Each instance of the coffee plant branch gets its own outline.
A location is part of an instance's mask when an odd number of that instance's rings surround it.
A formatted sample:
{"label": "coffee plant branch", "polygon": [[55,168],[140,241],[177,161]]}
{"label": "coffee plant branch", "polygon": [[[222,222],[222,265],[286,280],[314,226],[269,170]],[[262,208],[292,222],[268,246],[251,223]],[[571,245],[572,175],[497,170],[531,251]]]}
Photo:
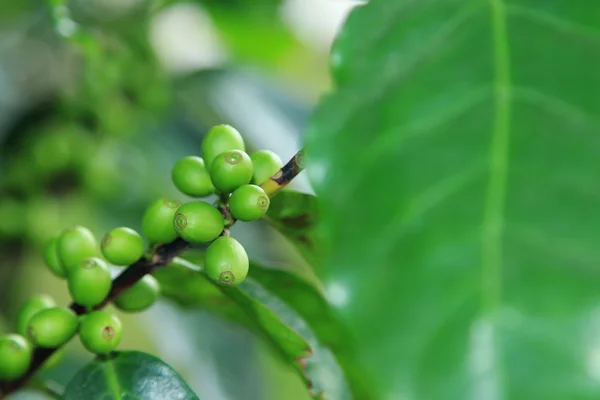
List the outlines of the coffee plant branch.
{"label": "coffee plant branch", "polygon": [[[78,315],[83,315],[93,310],[102,309],[116,298],[121,293],[132,286],[146,275],[151,273],[155,270],[166,266],[183,251],[191,247],[191,244],[182,239],[178,239],[170,243],[158,246],[149,257],[144,257],[124,269],[113,281],[111,289],[105,300],[100,304],[90,309],[73,302],[69,307]],[[279,191],[285,187],[304,169],[303,162],[303,150],[299,150],[290,161],[271,177],[260,185],[271,198]],[[58,348],[47,348],[37,347],[34,351],[32,361],[28,370],[22,377],[16,380],[0,384],[0,400],[5,398],[9,394],[25,386],[32,377],[46,361]],[[226,221],[226,225],[223,234],[228,235],[229,228],[237,221],[231,215],[228,205],[221,198],[221,203],[218,207]]]}

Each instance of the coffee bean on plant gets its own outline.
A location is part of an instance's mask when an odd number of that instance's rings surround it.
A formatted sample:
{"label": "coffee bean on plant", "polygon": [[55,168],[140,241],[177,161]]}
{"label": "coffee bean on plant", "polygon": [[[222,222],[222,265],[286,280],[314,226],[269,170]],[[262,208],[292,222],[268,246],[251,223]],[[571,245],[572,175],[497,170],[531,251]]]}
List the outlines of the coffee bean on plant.
{"label": "coffee bean on plant", "polygon": [[260,219],[265,214],[269,207],[270,203],[269,197],[261,187],[249,184],[241,186],[234,191],[230,197],[229,200],[230,211],[234,217],[242,221],[252,221]]}
{"label": "coffee bean on plant", "polygon": [[40,347],[51,348],[57,347],[62,345],[68,341],[75,335],[78,325],[78,319],[74,312],[69,308],[63,307],[54,307],[40,311],[31,318],[28,324],[27,331],[27,338]]}
{"label": "coffee bean on plant", "polygon": [[103,254],[107,261],[115,265],[123,266],[132,264],[143,256],[145,247],[142,237],[133,229],[126,227],[116,228],[105,234],[101,241],[101,249]]}
{"label": "coffee bean on plant", "polygon": [[206,136],[204,138],[202,144],[202,155],[208,169],[211,170],[213,160],[220,154],[232,150],[240,150],[245,151],[245,145],[242,137],[236,129],[228,125],[217,125],[210,129]]}
{"label": "coffee bean on plant", "polygon": [[130,312],[137,312],[142,311],[150,307],[159,298],[160,289],[158,281],[152,275],[146,275],[132,286],[124,291],[115,299],[114,304],[123,311]]}
{"label": "coffee bean on plant", "polygon": [[211,178],[214,185],[220,192],[229,193],[233,191],[240,186],[247,184],[251,181],[253,169],[251,158],[244,151],[238,150],[232,150],[218,155],[213,162],[211,170]]}
{"label": "coffee bean on plant", "polygon": [[214,206],[202,201],[195,201],[184,204],[178,209],[174,218],[173,224],[180,237],[191,243],[198,244],[210,242],[219,236],[224,228],[224,219],[221,213]]}
{"label": "coffee bean on plant", "polygon": [[175,213],[181,204],[179,201],[166,198],[161,198],[150,204],[143,217],[142,224],[142,231],[151,244],[159,244],[168,243],[174,241],[178,236],[173,225],[173,221]]}
{"label": "coffee bean on plant", "polygon": [[209,245],[205,255],[205,270],[208,276],[214,281],[224,286],[237,286],[244,280],[248,272],[249,266],[249,260],[246,251],[240,243],[231,237],[220,237]]}
{"label": "coffee bean on plant", "polygon": [[111,288],[112,282],[109,268],[103,260],[98,258],[89,258],[81,262],[79,266],[71,270],[68,280],[68,286],[70,294],[75,302],[86,307],[92,307],[101,303],[109,293]]}
{"label": "coffee bean on plant", "polygon": [[58,245],[59,237],[54,237],[46,241],[44,248],[44,256],[45,262],[48,267],[53,274],[61,278],[66,278],[66,272],[64,266],[63,266],[58,254]]}
{"label": "coffee bean on plant", "polygon": [[283,164],[279,156],[275,153],[269,150],[261,150],[251,154],[250,157],[253,164],[253,174],[251,182],[253,184],[259,185],[267,180],[281,169]]}
{"label": "coffee bean on plant", "polygon": [[16,334],[8,334],[0,336],[0,380],[4,380],[9,381],[17,379],[26,373],[31,363],[33,355],[33,349],[31,343],[26,340],[23,336]]}
{"label": "coffee bean on plant", "polygon": [[79,333],[80,340],[85,348],[89,351],[96,354],[106,354],[112,352],[118,345],[121,339],[122,331],[122,326],[118,317],[110,312],[103,310],[99,310],[86,315],[82,318]]}
{"label": "coffee bean on plant", "polygon": [[57,245],[57,253],[67,274],[73,268],[79,265],[84,259],[98,255],[98,248],[96,240],[94,236],[90,230],[81,226],[77,226],[66,230],[60,235]]}
{"label": "coffee bean on plant", "polygon": [[189,156],[180,159],[174,165],[171,173],[172,181],[179,191],[191,197],[205,197],[215,192],[209,173],[202,158],[194,156]]}
{"label": "coffee bean on plant", "polygon": [[48,295],[37,295],[30,298],[19,308],[17,316],[17,332],[21,335],[27,337],[27,327],[30,320],[37,313],[45,309],[55,307],[56,305],[55,301]]}

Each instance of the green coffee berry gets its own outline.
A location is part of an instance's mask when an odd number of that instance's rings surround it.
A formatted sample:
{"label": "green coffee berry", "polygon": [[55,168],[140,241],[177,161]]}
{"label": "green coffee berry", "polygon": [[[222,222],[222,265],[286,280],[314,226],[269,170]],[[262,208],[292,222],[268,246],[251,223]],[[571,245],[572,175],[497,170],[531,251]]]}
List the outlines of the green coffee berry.
{"label": "green coffee berry", "polygon": [[211,178],[215,187],[222,192],[229,193],[241,186],[249,183],[252,177],[253,168],[251,159],[244,151],[238,150],[232,150],[218,155],[213,162],[211,170]]}
{"label": "green coffee berry", "polygon": [[70,308],[62,307],[53,307],[41,311],[34,315],[30,320],[27,329],[27,338],[40,347],[50,348],[59,347],[71,339],[75,335],[78,325],[78,319],[76,315]]}
{"label": "green coffee berry", "polygon": [[269,150],[261,150],[251,154],[250,157],[253,164],[253,174],[251,183],[258,185],[267,180],[281,169],[283,164],[279,156],[275,153]]}
{"label": "green coffee berry", "polygon": [[230,237],[220,237],[210,244],[205,255],[205,270],[210,279],[224,286],[237,286],[244,280],[248,272],[249,266],[249,261],[245,250],[239,242]]}
{"label": "green coffee berry", "polygon": [[103,260],[98,258],[88,258],[80,263],[80,265],[69,272],[68,285],[69,291],[74,301],[79,304],[86,307],[92,307],[102,303],[111,290],[112,281],[109,268]]}
{"label": "green coffee berry", "polygon": [[66,272],[59,257],[58,252],[58,244],[59,238],[55,237],[50,239],[45,243],[44,250],[44,257],[46,264],[52,273],[57,276],[62,278],[66,278]]}
{"label": "green coffee berry", "polygon": [[213,160],[220,154],[232,150],[240,150],[245,151],[245,145],[242,137],[236,129],[228,125],[218,125],[211,128],[203,140],[202,147],[203,158],[208,169],[211,170]]}
{"label": "green coffee berry", "polygon": [[17,332],[21,335],[27,337],[27,327],[31,318],[36,314],[41,311],[45,309],[51,308],[56,306],[55,302],[50,296],[46,295],[38,295],[33,297],[32,297],[23,304],[20,308],[18,312],[17,319]]}
{"label": "green coffee berry", "polygon": [[178,209],[173,222],[174,227],[181,238],[191,243],[197,244],[210,242],[219,236],[224,228],[224,219],[221,213],[214,206],[202,201],[195,201],[184,204]]}
{"label": "green coffee berry", "polygon": [[142,232],[148,239],[151,244],[169,243],[176,239],[178,235],[173,225],[173,221],[175,213],[181,204],[179,201],[165,198],[162,198],[149,205],[143,217],[142,224]]}
{"label": "green coffee berry", "polygon": [[26,373],[32,360],[33,352],[32,345],[23,336],[15,334],[8,334],[6,335],[0,336],[0,380],[4,380],[9,381],[17,379]]}
{"label": "green coffee berry", "polygon": [[173,167],[171,174],[172,180],[177,189],[188,196],[197,197],[205,197],[215,192],[209,173],[202,158],[194,156],[188,156],[177,161]]}
{"label": "green coffee berry", "polygon": [[158,281],[152,275],[146,275],[144,277],[122,293],[115,299],[114,304],[121,310],[129,312],[137,312],[142,311],[150,307],[159,297],[160,289]]}
{"label": "green coffee berry", "polygon": [[65,230],[60,236],[57,245],[57,252],[60,259],[65,270],[68,274],[71,269],[76,267],[84,260],[90,257],[94,257],[98,255],[98,249],[96,240],[93,234],[87,228],[78,226]]}
{"label": "green coffee berry", "polygon": [[115,265],[123,266],[132,264],[142,257],[145,249],[144,243],[142,237],[133,229],[125,227],[116,228],[105,234],[101,242],[101,249],[103,254],[107,261]]}
{"label": "green coffee berry", "polygon": [[230,197],[229,202],[230,211],[235,218],[244,221],[252,221],[260,219],[265,214],[269,207],[270,203],[269,197],[261,187],[254,185],[243,185],[234,191]]}
{"label": "green coffee berry", "polygon": [[118,345],[121,339],[122,327],[120,320],[117,316],[109,312],[102,310],[91,312],[82,318],[79,333],[80,340],[84,347],[89,351],[96,354],[106,354],[112,352]]}

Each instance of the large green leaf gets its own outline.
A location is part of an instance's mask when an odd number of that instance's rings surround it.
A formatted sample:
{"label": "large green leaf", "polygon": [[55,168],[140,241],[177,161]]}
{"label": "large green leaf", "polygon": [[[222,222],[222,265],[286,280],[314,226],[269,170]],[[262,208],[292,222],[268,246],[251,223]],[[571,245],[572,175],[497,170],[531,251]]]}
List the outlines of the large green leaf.
{"label": "large green leaf", "polygon": [[[233,288],[221,287],[212,283],[203,272],[201,267],[180,259],[168,267],[157,271],[155,275],[160,282],[163,294],[185,306],[199,306],[238,322],[256,332],[271,344],[302,376],[311,395],[327,400],[350,399],[349,389],[338,362],[331,350],[323,343],[309,324],[288,304],[268,291],[253,275],[260,269],[259,276],[270,284],[274,283],[272,274],[280,273],[275,270],[268,270],[256,264],[252,264],[250,276],[239,286]],[[341,328],[335,325],[335,321],[327,321],[324,316],[320,321],[329,324],[339,335]],[[314,292],[305,296],[314,300]],[[346,359],[351,356],[344,348]],[[303,284],[314,291],[308,282]],[[298,285],[303,281],[297,280]]]}
{"label": "large green leaf", "polygon": [[321,243],[316,226],[319,216],[318,204],[315,196],[309,194],[288,190],[284,190],[273,197],[267,213],[263,218],[296,246],[304,258],[312,266],[316,268],[320,265],[321,249]]}
{"label": "large green leaf", "polygon": [[148,354],[136,351],[124,351],[107,358],[97,358],[82,368],[73,378],[68,385],[62,397],[63,400],[93,400],[97,399],[108,400],[134,399],[187,400],[199,399],[188,386],[186,382],[168,365],[155,357]]}
{"label": "large green leaf", "polygon": [[372,373],[373,387],[383,399],[591,399],[600,397],[599,339],[600,281],[600,186],[598,182],[600,159],[600,31],[598,21],[600,2],[583,0],[464,1],[454,0],[374,0],[352,12],[332,52],[335,91],[319,106],[307,132],[308,170],[319,198],[327,248],[322,275],[327,295],[353,332],[364,367]]}

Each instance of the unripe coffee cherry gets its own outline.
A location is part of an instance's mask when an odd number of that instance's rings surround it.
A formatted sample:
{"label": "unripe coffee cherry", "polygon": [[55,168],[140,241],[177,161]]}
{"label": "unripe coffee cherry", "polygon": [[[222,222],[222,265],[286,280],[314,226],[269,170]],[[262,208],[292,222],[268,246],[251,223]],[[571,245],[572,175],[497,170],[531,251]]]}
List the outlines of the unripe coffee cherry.
{"label": "unripe coffee cherry", "polygon": [[236,189],[230,197],[229,202],[230,211],[234,217],[242,221],[253,221],[261,218],[268,210],[270,203],[269,197],[261,187],[254,185],[243,185]]}
{"label": "unripe coffee cherry", "polygon": [[179,201],[165,198],[162,198],[152,203],[147,209],[143,217],[142,224],[142,232],[148,239],[151,244],[159,244],[171,242],[177,238],[177,233],[173,225],[173,221],[175,213],[181,204]]}
{"label": "unripe coffee cherry", "polygon": [[209,173],[202,158],[194,156],[188,156],[177,161],[173,167],[171,174],[172,180],[177,189],[188,196],[197,197],[205,197],[215,192]]}
{"label": "unripe coffee cherry", "polygon": [[178,209],[173,222],[174,227],[181,238],[191,243],[197,244],[210,242],[219,236],[224,228],[224,219],[221,213],[214,206],[202,201],[195,201],[184,204]]}
{"label": "unripe coffee cherry", "polygon": [[80,263],[80,265],[70,271],[68,279],[68,285],[69,291],[74,301],[79,304],[86,307],[92,307],[101,303],[110,292],[112,281],[109,268],[103,260],[98,258],[88,258]]}
{"label": "unripe coffee cherry", "polygon": [[229,193],[242,185],[249,183],[252,177],[253,168],[251,159],[246,153],[240,150],[232,150],[218,155],[213,162],[211,170],[211,178],[214,185],[220,192]]}
{"label": "unripe coffee cherry", "polygon": [[220,154],[232,150],[240,150],[245,151],[245,145],[242,137],[236,129],[228,125],[218,125],[211,128],[203,140],[202,147],[203,158],[208,169],[211,170],[213,160]]}
{"label": "unripe coffee cherry", "polygon": [[59,277],[64,278],[66,277],[66,272],[59,257],[58,252],[58,244],[59,238],[55,237],[50,239],[45,243],[44,250],[44,256],[45,262],[48,267],[53,274]]}
{"label": "unripe coffee cherry", "polygon": [[130,312],[137,312],[142,311],[148,308],[159,298],[160,288],[158,281],[152,275],[145,275],[144,277],[122,293],[115,299],[114,304],[123,311]]}
{"label": "unripe coffee cherry", "polygon": [[282,168],[282,162],[279,156],[275,153],[269,150],[261,150],[251,154],[250,156],[253,163],[253,175],[251,183],[259,185],[267,180]]}
{"label": "unripe coffee cherry", "polygon": [[61,346],[68,341],[75,335],[78,325],[78,319],[74,312],[70,309],[65,307],[56,307],[43,310],[36,314],[30,319],[27,330],[27,338],[40,347],[52,348]]}
{"label": "unripe coffee cherry", "polygon": [[81,323],[79,331],[79,335],[81,342],[86,349],[91,352],[97,354],[106,354],[112,352],[118,345],[121,339],[122,331],[122,326],[118,317],[111,313],[103,310],[99,310],[91,313],[83,317]]}
{"label": "unripe coffee cherry", "polygon": [[220,237],[210,244],[205,255],[205,270],[208,276],[214,281],[224,286],[237,286],[244,280],[248,272],[249,264],[247,253],[241,244],[231,237]]}
{"label": "unripe coffee cherry", "polygon": [[57,245],[57,249],[58,255],[66,272],[68,274],[71,269],[76,267],[84,260],[98,255],[98,249],[96,240],[93,234],[87,228],[78,226],[65,230],[60,236]]}
{"label": "unripe coffee cherry", "polygon": [[14,380],[20,377],[27,371],[32,360],[33,352],[32,346],[22,335],[13,334],[0,336],[0,380],[4,380],[9,381]]}
{"label": "unripe coffee cherry", "polygon": [[145,248],[143,240],[139,234],[133,229],[125,227],[116,228],[105,234],[101,242],[101,249],[103,254],[107,261],[115,265],[123,266],[132,264],[142,257]]}
{"label": "unripe coffee cherry", "polygon": [[27,329],[30,319],[36,314],[41,311],[45,309],[51,308],[56,306],[55,302],[50,296],[46,295],[38,295],[33,297],[32,297],[23,304],[20,308],[18,312],[17,319],[17,331],[21,336],[27,337]]}

